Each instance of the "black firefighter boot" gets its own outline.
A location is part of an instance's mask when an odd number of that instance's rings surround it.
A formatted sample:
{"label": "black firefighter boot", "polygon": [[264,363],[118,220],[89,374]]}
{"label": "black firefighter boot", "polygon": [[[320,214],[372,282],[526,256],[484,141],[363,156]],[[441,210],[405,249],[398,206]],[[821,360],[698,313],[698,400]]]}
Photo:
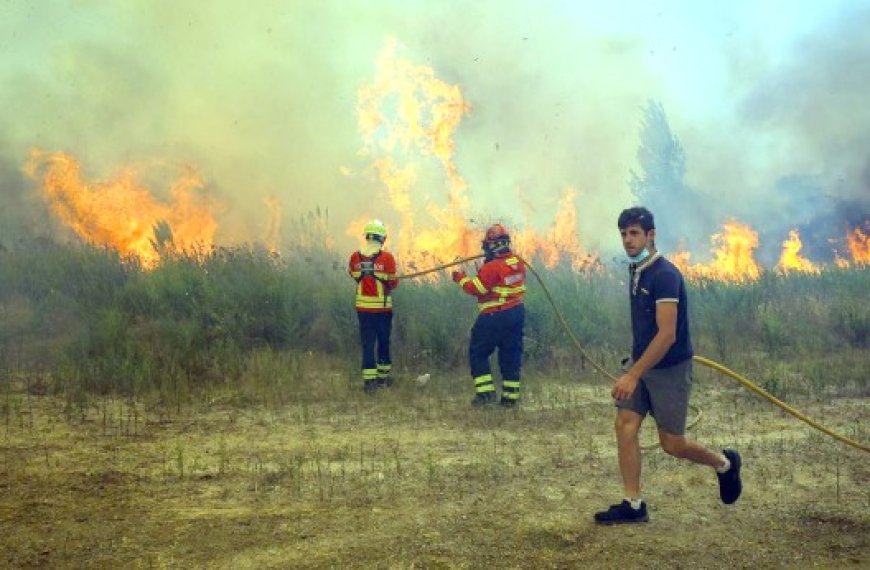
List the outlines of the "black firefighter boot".
{"label": "black firefighter boot", "polygon": [[378,364],[378,376],[377,381],[379,387],[389,387],[393,385],[393,380],[391,374],[391,364],[382,364]]}
{"label": "black firefighter boot", "polygon": [[488,406],[496,402],[495,393],[496,392],[491,391],[487,392],[482,392],[476,393],[474,397],[471,401],[471,406],[478,408]]}

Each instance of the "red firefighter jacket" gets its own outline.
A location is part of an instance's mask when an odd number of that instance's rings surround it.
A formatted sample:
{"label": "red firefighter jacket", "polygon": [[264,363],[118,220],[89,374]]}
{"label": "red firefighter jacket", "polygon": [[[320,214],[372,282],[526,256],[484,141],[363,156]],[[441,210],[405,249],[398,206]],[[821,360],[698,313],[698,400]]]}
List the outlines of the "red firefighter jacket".
{"label": "red firefighter jacket", "polygon": [[508,309],[522,304],[525,291],[525,281],[526,273],[524,263],[511,252],[500,254],[494,259],[484,263],[475,277],[463,276],[458,282],[465,292],[478,297],[478,308],[481,313],[489,313]]}
{"label": "red firefighter jacket", "polygon": [[370,256],[365,256],[359,251],[354,252],[350,258],[348,270],[351,277],[357,281],[355,307],[358,312],[392,312],[392,299],[390,294],[398,285],[398,279],[396,279],[396,263],[392,254],[382,250]]}

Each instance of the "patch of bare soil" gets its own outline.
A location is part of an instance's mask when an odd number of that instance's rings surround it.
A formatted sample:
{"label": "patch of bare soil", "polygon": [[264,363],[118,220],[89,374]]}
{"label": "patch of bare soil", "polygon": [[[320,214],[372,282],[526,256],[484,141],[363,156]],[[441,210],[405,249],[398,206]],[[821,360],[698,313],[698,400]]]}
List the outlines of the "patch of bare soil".
{"label": "patch of bare soil", "polygon": [[[593,512],[621,499],[611,426],[614,412],[604,387],[534,379],[519,411],[469,409],[465,384],[428,386],[399,385],[370,399],[350,386],[338,386],[329,398],[305,398],[291,405],[240,409],[215,401],[196,410],[160,414],[124,401],[98,400],[83,412],[68,416],[60,399],[22,392],[0,420],[0,567],[26,567],[397,568],[724,568],[865,567],[870,565],[870,465],[866,453],[843,446],[739,391],[704,389],[694,398],[705,416],[691,434],[709,446],[736,446],[744,456],[744,496],[733,507],[720,504],[713,471],[670,458],[657,449],[644,454],[645,497],[652,508],[649,524],[600,528],[591,521]],[[867,439],[868,400],[801,401],[799,406],[845,434]],[[650,427],[643,438],[655,440]]]}

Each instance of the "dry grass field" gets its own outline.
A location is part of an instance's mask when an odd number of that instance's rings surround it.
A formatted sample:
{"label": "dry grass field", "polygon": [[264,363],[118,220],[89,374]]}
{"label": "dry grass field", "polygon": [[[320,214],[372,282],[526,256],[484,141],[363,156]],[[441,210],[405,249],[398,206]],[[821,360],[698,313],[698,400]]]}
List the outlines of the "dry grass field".
{"label": "dry grass field", "polygon": [[[870,468],[866,454],[824,437],[708,370],[697,374],[694,399],[703,416],[691,434],[709,445],[738,447],[744,457],[744,495],[735,506],[721,505],[712,471],[675,460],[654,449],[645,453],[645,496],[652,509],[648,525],[598,528],[591,520],[593,512],[621,498],[611,425],[614,414],[605,382],[591,375],[578,379],[531,377],[520,410],[472,410],[467,404],[471,389],[467,378],[434,374],[424,387],[402,377],[394,388],[370,398],[360,393],[350,373],[313,366],[275,404],[251,404],[215,391],[182,408],[99,396],[78,405],[40,392],[38,383],[10,382],[2,395],[0,479],[0,565],[7,567],[100,568],[722,568],[867,567],[870,563]],[[867,399],[815,398],[791,402],[839,431],[865,442],[870,438]],[[654,429],[646,427],[645,442],[654,441]]]}

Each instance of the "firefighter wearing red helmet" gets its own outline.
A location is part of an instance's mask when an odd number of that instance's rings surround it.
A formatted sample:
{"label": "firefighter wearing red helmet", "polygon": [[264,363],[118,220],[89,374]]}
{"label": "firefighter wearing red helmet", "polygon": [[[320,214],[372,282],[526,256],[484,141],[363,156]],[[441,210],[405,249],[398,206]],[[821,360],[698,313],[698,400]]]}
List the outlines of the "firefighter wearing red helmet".
{"label": "firefighter wearing red helmet", "polygon": [[364,228],[365,246],[351,255],[347,272],[357,282],[355,306],[358,317],[362,354],[362,374],[364,392],[374,393],[379,386],[388,386],[392,385],[391,368],[390,341],[392,322],[392,292],[398,285],[396,274],[396,261],[390,252],[382,249],[387,236],[386,227],[382,221],[376,219],[369,222]]}
{"label": "firefighter wearing red helmet", "polygon": [[525,312],[523,302],[526,275],[524,263],[511,251],[509,234],[502,224],[495,224],[487,229],[482,244],[485,262],[475,277],[470,277],[460,271],[453,271],[452,277],[466,293],[477,297],[479,313],[472,329],[469,350],[470,371],[475,384],[475,395],[471,405],[481,406],[496,403],[496,388],[493,381],[489,358],[498,349],[498,361],[502,378],[502,393],[499,402],[504,407],[515,407],[519,400]]}

